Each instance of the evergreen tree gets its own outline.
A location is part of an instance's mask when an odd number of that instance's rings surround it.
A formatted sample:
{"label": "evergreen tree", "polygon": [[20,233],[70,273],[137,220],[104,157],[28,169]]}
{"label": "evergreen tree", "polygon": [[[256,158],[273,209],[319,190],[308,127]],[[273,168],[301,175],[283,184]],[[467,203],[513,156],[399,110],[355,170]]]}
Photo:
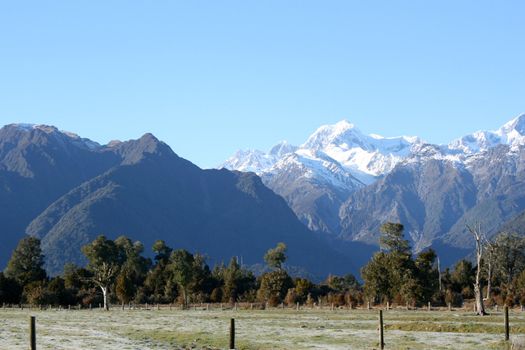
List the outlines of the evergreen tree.
{"label": "evergreen tree", "polygon": [[43,267],[44,263],[44,257],[41,250],[40,241],[38,238],[30,236],[22,239],[12,254],[5,271],[6,277],[13,278],[19,285],[24,286],[32,282],[41,281],[46,280],[46,273]]}
{"label": "evergreen tree", "polygon": [[169,267],[173,277],[173,281],[177,284],[182,295],[183,301],[185,308],[188,304],[190,295],[189,294],[190,285],[193,281],[194,273],[193,266],[194,268],[194,258],[192,254],[185,250],[180,249],[172,252],[170,259],[170,263]]}

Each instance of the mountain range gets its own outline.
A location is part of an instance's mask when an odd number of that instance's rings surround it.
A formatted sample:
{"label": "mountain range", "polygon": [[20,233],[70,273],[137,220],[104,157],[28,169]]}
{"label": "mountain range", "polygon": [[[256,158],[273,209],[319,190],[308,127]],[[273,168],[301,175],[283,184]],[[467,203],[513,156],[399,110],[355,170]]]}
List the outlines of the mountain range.
{"label": "mountain range", "polygon": [[144,243],[147,255],[154,240],[163,239],[171,246],[205,254],[211,264],[226,262],[233,256],[241,257],[245,265],[260,266],[264,252],[282,241],[289,246],[289,268],[320,280],[328,274],[359,273],[359,269],[377,248],[380,225],[387,221],[401,222],[416,253],[430,246],[437,251],[444,267],[472,252],[473,241],[465,229],[467,224],[480,223],[489,238],[501,230],[510,230],[525,234],[521,224],[525,221],[525,115],[521,115],[494,131],[479,131],[444,145],[431,144],[418,137],[386,137],[364,134],[354,125],[346,121],[320,127],[298,147],[282,141],[267,152],[252,150],[238,152],[216,169],[203,169],[180,157],[166,144],[148,133],[136,140],[116,141],[103,145],[53,126],[21,124],[5,125],[0,131],[0,266],[4,266],[18,241],[27,234],[41,238],[47,269],[51,274],[60,273],[65,263],[85,264],[80,248],[100,234],[113,238],[124,235]]}
{"label": "mountain range", "polygon": [[466,255],[473,243],[465,229],[466,224],[481,223],[489,237],[498,232],[507,222],[525,210],[525,195],[523,158],[525,154],[525,113],[508,122],[496,131],[478,131],[444,145],[431,144],[418,137],[385,137],[373,134],[365,135],[354,125],[344,120],[333,125],[320,126],[300,147],[282,141],[267,152],[255,150],[239,151],[218,167],[223,168],[254,172],[262,178],[264,184],[283,197],[301,221],[313,231],[320,232],[336,240],[377,244],[379,227],[384,221],[399,221],[405,225],[407,237],[417,252],[431,246],[436,249],[446,263]]}
{"label": "mountain range", "polygon": [[139,139],[122,142],[114,141],[104,146],[71,133],[63,132],[52,126],[13,124],[0,128],[0,203],[3,208],[0,212],[0,263],[4,267],[19,239],[28,234],[41,238],[47,271],[53,274],[61,273],[65,263],[85,264],[80,248],[101,234],[111,238],[125,235],[144,244],[148,254],[154,241],[160,239],[176,249],[181,248],[207,255],[210,264],[226,262],[233,256],[242,257],[242,261],[249,266],[261,263],[264,252],[282,241],[288,245],[289,266],[320,277],[329,273],[342,273],[349,270],[357,271],[358,267],[349,256],[334,250],[326,240],[307,229],[297,218],[283,199],[265,186],[256,174],[235,171],[210,169],[204,170],[175,154],[170,147],[147,133]]}

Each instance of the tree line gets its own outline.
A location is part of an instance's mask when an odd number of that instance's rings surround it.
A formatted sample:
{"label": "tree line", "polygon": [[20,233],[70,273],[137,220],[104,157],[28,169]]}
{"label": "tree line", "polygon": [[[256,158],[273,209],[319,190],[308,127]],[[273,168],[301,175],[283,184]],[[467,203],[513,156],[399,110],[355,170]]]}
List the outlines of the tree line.
{"label": "tree line", "polygon": [[[361,270],[362,283],[353,275],[338,276],[330,275],[322,282],[316,283],[306,278],[292,277],[286,269],[287,247],[283,242],[268,250],[264,257],[268,271],[257,276],[234,257],[226,264],[220,264],[210,268],[203,255],[169,247],[163,240],[156,241],[152,248],[154,259],[144,257],[144,246],[124,236],[111,240],[102,235],[83,247],[82,251],[88,262],[84,267],[67,264],[62,275],[50,277],[46,274],[40,240],[35,237],[24,237],[13,252],[5,271],[0,273],[0,303],[44,305],[102,305],[108,310],[110,303],[160,304],[177,303],[187,307],[190,303],[216,303],[259,302],[274,306],[281,304],[292,305],[298,303],[312,305],[320,303],[354,307],[368,302],[418,306],[425,304],[462,306],[464,300],[475,298],[477,267],[468,260],[461,260],[451,269],[440,271],[438,255],[430,248],[414,256],[408,241],[403,236],[403,224],[386,222],[381,228],[380,249]],[[505,304],[510,306],[518,304],[525,305],[525,239],[515,234],[503,233],[490,242],[486,241],[480,263],[480,283],[484,286],[481,294],[487,303]]]}

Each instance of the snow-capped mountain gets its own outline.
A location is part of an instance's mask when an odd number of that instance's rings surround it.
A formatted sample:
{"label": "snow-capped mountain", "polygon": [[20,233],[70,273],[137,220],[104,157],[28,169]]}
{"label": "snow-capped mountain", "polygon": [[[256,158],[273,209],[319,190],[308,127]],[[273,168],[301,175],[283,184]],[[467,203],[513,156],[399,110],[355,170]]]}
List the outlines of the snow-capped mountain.
{"label": "snow-capped mountain", "polygon": [[453,141],[448,145],[448,149],[452,151],[458,151],[463,154],[468,155],[484,152],[493,147],[502,144],[511,146],[511,148],[525,144],[525,114],[521,114],[507,123],[497,130],[493,131],[478,131]]}
{"label": "snow-capped mountain", "polygon": [[[500,144],[512,146],[525,145],[525,114],[521,114],[494,131],[478,131],[455,140],[447,145],[436,145],[426,143],[418,137],[401,136],[397,137],[385,137],[375,134],[365,135],[355,125],[345,120],[332,125],[324,125],[320,127],[300,146],[294,146],[284,141],[279,143],[268,152],[257,150],[239,151],[227,160],[220,166],[231,170],[250,171],[262,175],[270,173],[274,174],[286,165],[286,158],[291,154],[296,154],[294,161],[306,160],[304,166],[311,173],[321,169],[312,165],[312,160],[316,164],[324,167],[333,168],[332,162],[338,163],[337,169],[341,168],[364,184],[371,184],[380,177],[390,172],[398,164],[404,160],[418,160],[430,158],[445,159],[461,163],[472,155],[481,153]],[[331,179],[324,178],[326,182],[337,183]],[[329,171],[325,176],[330,176],[334,173]],[[326,173],[325,168],[321,172]]]}
{"label": "snow-capped mountain", "polygon": [[[275,146],[267,153],[257,150],[239,151],[220,166],[229,169],[243,171],[253,171],[260,175],[278,172],[281,167],[286,165],[285,158],[291,154],[297,154],[296,158],[305,160],[305,168],[315,172],[316,168],[312,163],[323,164],[329,168],[341,168],[348,172],[347,176],[353,177],[366,184],[372,182],[378,177],[392,170],[394,166],[409,155],[413,146],[423,143],[419,138],[406,136],[389,138],[376,135],[365,135],[356,127],[344,119],[336,124],[320,126],[299,148],[284,141]],[[328,182],[334,182],[333,179],[323,179]],[[330,171],[326,176],[331,176],[334,172]]]}
{"label": "snow-capped mountain", "polygon": [[423,142],[417,137],[398,137],[388,138],[373,134],[369,135],[363,134],[357,127],[345,120],[332,125],[325,125],[316,130],[299,149],[317,152],[322,152],[338,162],[353,175],[365,183],[373,182],[375,178],[391,171],[394,166],[409,155],[413,146]]}
{"label": "snow-capped mountain", "polygon": [[332,125],[320,126],[301,146],[294,146],[284,142],[279,143],[268,152],[255,150],[239,151],[220,166],[233,170],[252,171],[261,176],[265,184],[285,198],[298,217],[312,229],[329,233],[338,234],[341,228],[339,218],[342,203],[356,191],[368,187],[389,174],[398,166],[410,166],[424,163],[431,160],[447,163],[450,167],[459,169],[470,166],[487,152],[498,145],[509,145],[511,150],[525,144],[525,113],[505,124],[496,131],[479,131],[456,140],[447,145],[429,144],[417,137],[385,137],[373,134],[367,135],[363,133],[353,124],[345,120]]}
{"label": "snow-capped mountain", "polygon": [[400,137],[388,138],[376,135],[365,135],[356,126],[344,120],[332,125],[325,125],[318,128],[301,146],[294,146],[284,141],[279,143],[266,153],[258,150],[239,151],[220,166],[232,170],[253,171],[262,177],[264,183],[277,193],[284,197],[300,219],[312,229],[336,234],[339,229],[339,208],[343,201],[354,191],[374,182],[379,177],[391,171],[397,164],[405,159],[413,152],[410,150],[424,143],[417,137]]}

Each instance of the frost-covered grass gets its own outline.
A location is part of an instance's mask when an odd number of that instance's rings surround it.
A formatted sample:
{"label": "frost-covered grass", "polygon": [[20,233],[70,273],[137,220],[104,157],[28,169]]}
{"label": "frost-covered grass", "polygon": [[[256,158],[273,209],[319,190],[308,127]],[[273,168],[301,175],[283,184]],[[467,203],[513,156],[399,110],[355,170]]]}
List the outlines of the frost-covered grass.
{"label": "frost-covered grass", "polygon": [[[378,349],[377,310],[300,310],[209,310],[187,311],[163,309],[159,310],[122,310],[115,308],[108,312],[98,310],[44,311],[9,309],[0,309],[0,349],[12,350],[28,348],[29,315],[37,317],[37,342],[39,350],[64,350],[87,349],[126,350],[173,349],[226,349],[228,344],[229,319],[236,318],[237,349]],[[503,342],[503,315],[499,312],[483,318],[475,316],[471,313],[452,311],[411,311],[391,310],[384,313],[386,349],[452,349],[456,350],[471,349],[511,349],[511,345]],[[511,330],[514,349],[525,349],[525,313],[511,312]]]}

